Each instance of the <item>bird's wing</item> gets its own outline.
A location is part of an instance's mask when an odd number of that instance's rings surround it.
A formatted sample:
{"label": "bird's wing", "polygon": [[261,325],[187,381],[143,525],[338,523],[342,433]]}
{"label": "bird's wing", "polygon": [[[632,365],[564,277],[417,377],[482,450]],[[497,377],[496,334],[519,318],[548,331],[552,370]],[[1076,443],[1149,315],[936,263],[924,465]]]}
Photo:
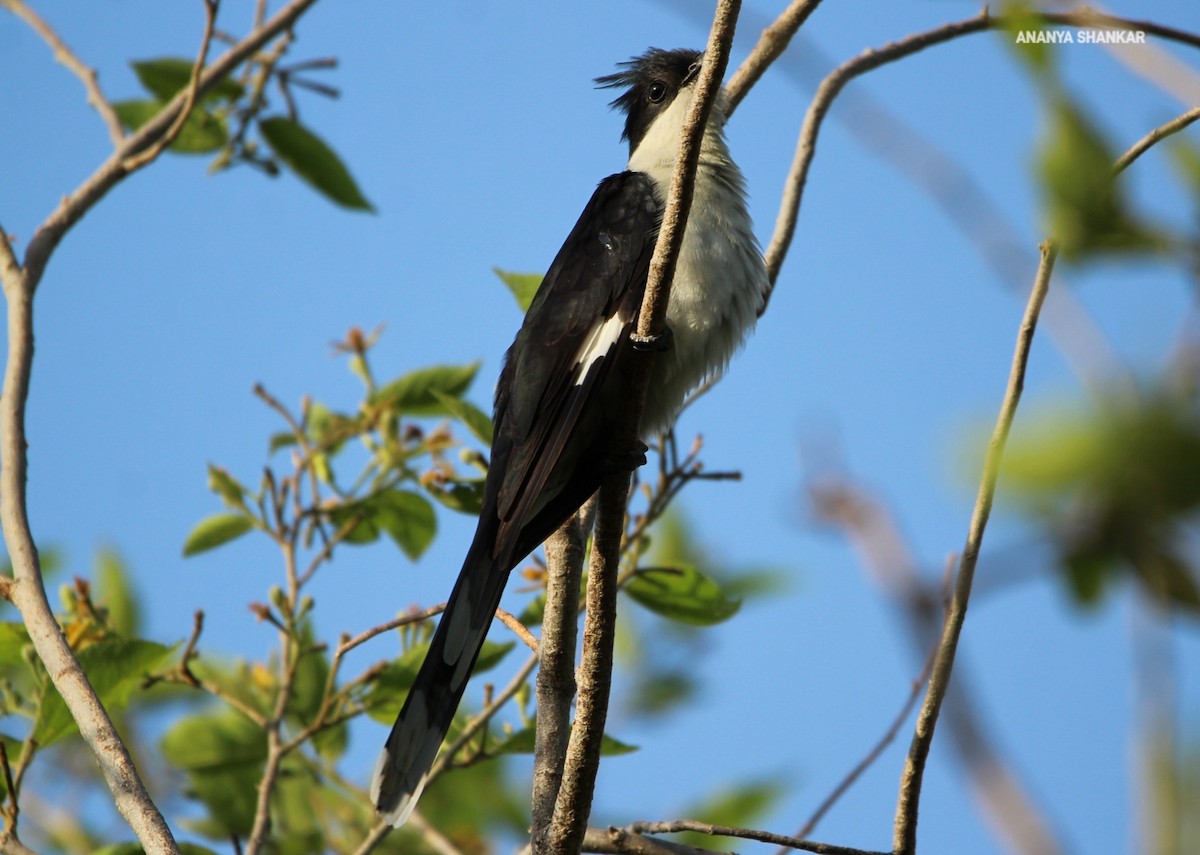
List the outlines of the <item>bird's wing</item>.
{"label": "bird's wing", "polygon": [[661,215],[661,205],[651,179],[642,173],[624,172],[601,182],[547,273],[506,360],[497,393],[496,421],[505,459],[495,508],[501,526],[496,546],[499,551],[551,501],[569,472],[555,471],[567,447],[590,407],[596,403],[619,349],[627,346],[641,303]]}

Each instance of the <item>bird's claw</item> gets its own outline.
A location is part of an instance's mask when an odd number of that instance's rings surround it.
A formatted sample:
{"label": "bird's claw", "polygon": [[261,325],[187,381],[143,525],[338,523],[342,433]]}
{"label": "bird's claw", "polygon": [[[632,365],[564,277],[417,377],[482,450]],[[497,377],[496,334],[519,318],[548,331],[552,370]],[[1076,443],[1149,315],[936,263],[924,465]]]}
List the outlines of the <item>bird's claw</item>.
{"label": "bird's claw", "polygon": [[671,349],[673,345],[673,333],[670,327],[664,327],[660,334],[651,336],[642,336],[635,332],[630,334],[630,339],[634,349],[641,352],[663,352]]}

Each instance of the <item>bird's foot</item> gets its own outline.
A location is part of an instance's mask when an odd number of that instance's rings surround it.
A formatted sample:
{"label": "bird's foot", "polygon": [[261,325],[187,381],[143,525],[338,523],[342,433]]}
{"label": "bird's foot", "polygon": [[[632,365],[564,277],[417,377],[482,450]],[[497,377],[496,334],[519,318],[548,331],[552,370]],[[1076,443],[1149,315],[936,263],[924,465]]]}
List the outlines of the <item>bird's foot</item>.
{"label": "bird's foot", "polygon": [[639,440],[635,440],[633,444],[624,448],[612,449],[603,462],[605,472],[631,472],[646,464],[647,460],[646,453],[649,447]]}
{"label": "bird's foot", "polygon": [[665,326],[660,334],[652,336],[642,336],[634,332],[630,334],[630,339],[634,349],[643,352],[663,352],[671,349],[673,345],[673,332],[669,326]]}

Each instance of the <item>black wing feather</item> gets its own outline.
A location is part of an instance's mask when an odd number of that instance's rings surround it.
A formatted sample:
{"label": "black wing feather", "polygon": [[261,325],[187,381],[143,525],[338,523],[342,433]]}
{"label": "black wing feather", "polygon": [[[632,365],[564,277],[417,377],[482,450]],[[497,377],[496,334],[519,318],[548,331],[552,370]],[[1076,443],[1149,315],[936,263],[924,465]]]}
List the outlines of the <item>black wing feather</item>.
{"label": "black wing feather", "polygon": [[[433,639],[378,762],[371,789],[372,802],[392,823],[402,823],[413,808],[451,723],[512,567],[568,518],[598,486],[611,423],[622,397],[617,366],[640,306],[662,209],[648,176],[624,172],[602,181],[550,268],[505,361],[495,402],[495,435],[481,514],[476,533]],[[619,316],[622,325],[611,352],[596,360],[581,379],[574,368],[579,353],[598,323]]]}

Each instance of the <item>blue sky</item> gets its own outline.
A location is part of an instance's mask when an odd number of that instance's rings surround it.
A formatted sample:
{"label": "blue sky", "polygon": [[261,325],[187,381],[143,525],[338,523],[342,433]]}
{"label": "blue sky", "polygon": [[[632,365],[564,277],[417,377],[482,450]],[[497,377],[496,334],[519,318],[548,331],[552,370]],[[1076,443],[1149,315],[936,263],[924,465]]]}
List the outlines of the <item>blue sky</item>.
{"label": "blue sky", "polygon": [[[29,413],[31,519],[37,541],[62,548],[71,573],[85,574],[95,547],[115,545],[137,573],[153,638],[185,638],[196,607],[207,611],[206,645],[220,651],[262,657],[275,638],[244,609],[280,577],[277,556],[251,540],[187,561],[179,553],[189,528],[218,505],[205,488],[205,464],[214,461],[253,483],[278,422],[250,393],[257,381],[292,405],[304,394],[347,408],[357,387],[328,347],[352,326],[388,325],[372,359],[381,377],[430,364],[484,361],[471,398],[484,408],[520,315],[490,269],[544,270],[599,179],[624,167],[619,118],[590,80],[647,47],[703,46],[710,8],[685,2],[321,4],[300,23],[293,59],[337,56],[340,68],[320,78],[343,90],[339,101],[301,96],[301,118],[341,153],[378,214],[352,214],[329,205],[291,175],[272,181],[247,168],[209,177],[204,159],[169,156],[121,185],[67,236],[52,260],[36,300],[37,351]],[[790,789],[765,826],[790,834],[888,727],[919,668],[902,621],[843,540],[814,526],[802,496],[804,474],[838,462],[893,507],[924,571],[934,579],[965,537],[977,475],[963,464],[1000,403],[1025,295],[1009,292],[954,221],[917,185],[851,132],[849,98],[825,124],[790,255],[766,317],[722,384],[683,419],[681,435],[703,433],[708,467],[742,471],[740,483],[699,484],[684,495],[683,506],[717,564],[783,568],[792,583],[714,633],[698,665],[708,677],[699,700],[668,728],[613,730],[643,749],[602,769],[595,817],[602,822],[673,818],[721,782],[782,776]],[[1132,851],[1135,832],[1131,763],[1133,598],[1122,593],[1097,611],[1081,613],[1026,545],[1031,533],[1002,506],[986,541],[980,579],[994,582],[971,606],[961,656],[989,729],[1071,851]],[[1030,163],[1040,119],[1035,91],[999,35],[966,37],[865,77],[850,88],[888,106],[973,178],[1015,230],[1031,280],[1039,227]],[[38,224],[108,153],[107,135],[77,83],[18,20],[0,15],[0,221],[22,248]],[[759,236],[767,240],[821,54],[836,60],[978,10],[968,2],[878,3],[826,0],[784,61],[751,92],[727,130],[747,177]],[[469,520],[443,515],[436,545],[414,566],[388,547],[344,552],[316,584],[320,630],[329,637],[378,624],[409,604],[443,599],[471,532]],[[44,2],[36,7],[90,65],[113,101],[141,95],[128,60],[193,55],[202,23],[200,3]],[[1143,374],[1159,368],[1190,307],[1188,278],[1177,267],[1133,261],[1064,277],[1122,361]],[[1120,150],[1186,108],[1099,47],[1077,44],[1058,48],[1068,82]],[[946,742],[937,740],[923,802],[921,840],[928,852],[1001,852],[974,809]],[[886,849],[907,731],[817,829],[818,840]],[[1163,153],[1150,153],[1128,174],[1138,207],[1184,229],[1195,212]],[[1079,380],[1045,334],[1033,348],[1024,414],[1078,398]],[[1174,628],[1183,720],[1200,739],[1200,632],[1182,619]],[[1197,3],[1126,1],[1108,8],[1200,33]],[[735,68],[780,4],[747,4],[730,68]],[[359,777],[365,780],[383,729],[367,722],[354,732]],[[251,3],[225,3],[222,27],[244,32]],[[1150,40],[1199,75],[1200,54]],[[392,653],[383,639],[364,653],[359,666]],[[934,156],[924,167],[943,175],[947,164]]]}

